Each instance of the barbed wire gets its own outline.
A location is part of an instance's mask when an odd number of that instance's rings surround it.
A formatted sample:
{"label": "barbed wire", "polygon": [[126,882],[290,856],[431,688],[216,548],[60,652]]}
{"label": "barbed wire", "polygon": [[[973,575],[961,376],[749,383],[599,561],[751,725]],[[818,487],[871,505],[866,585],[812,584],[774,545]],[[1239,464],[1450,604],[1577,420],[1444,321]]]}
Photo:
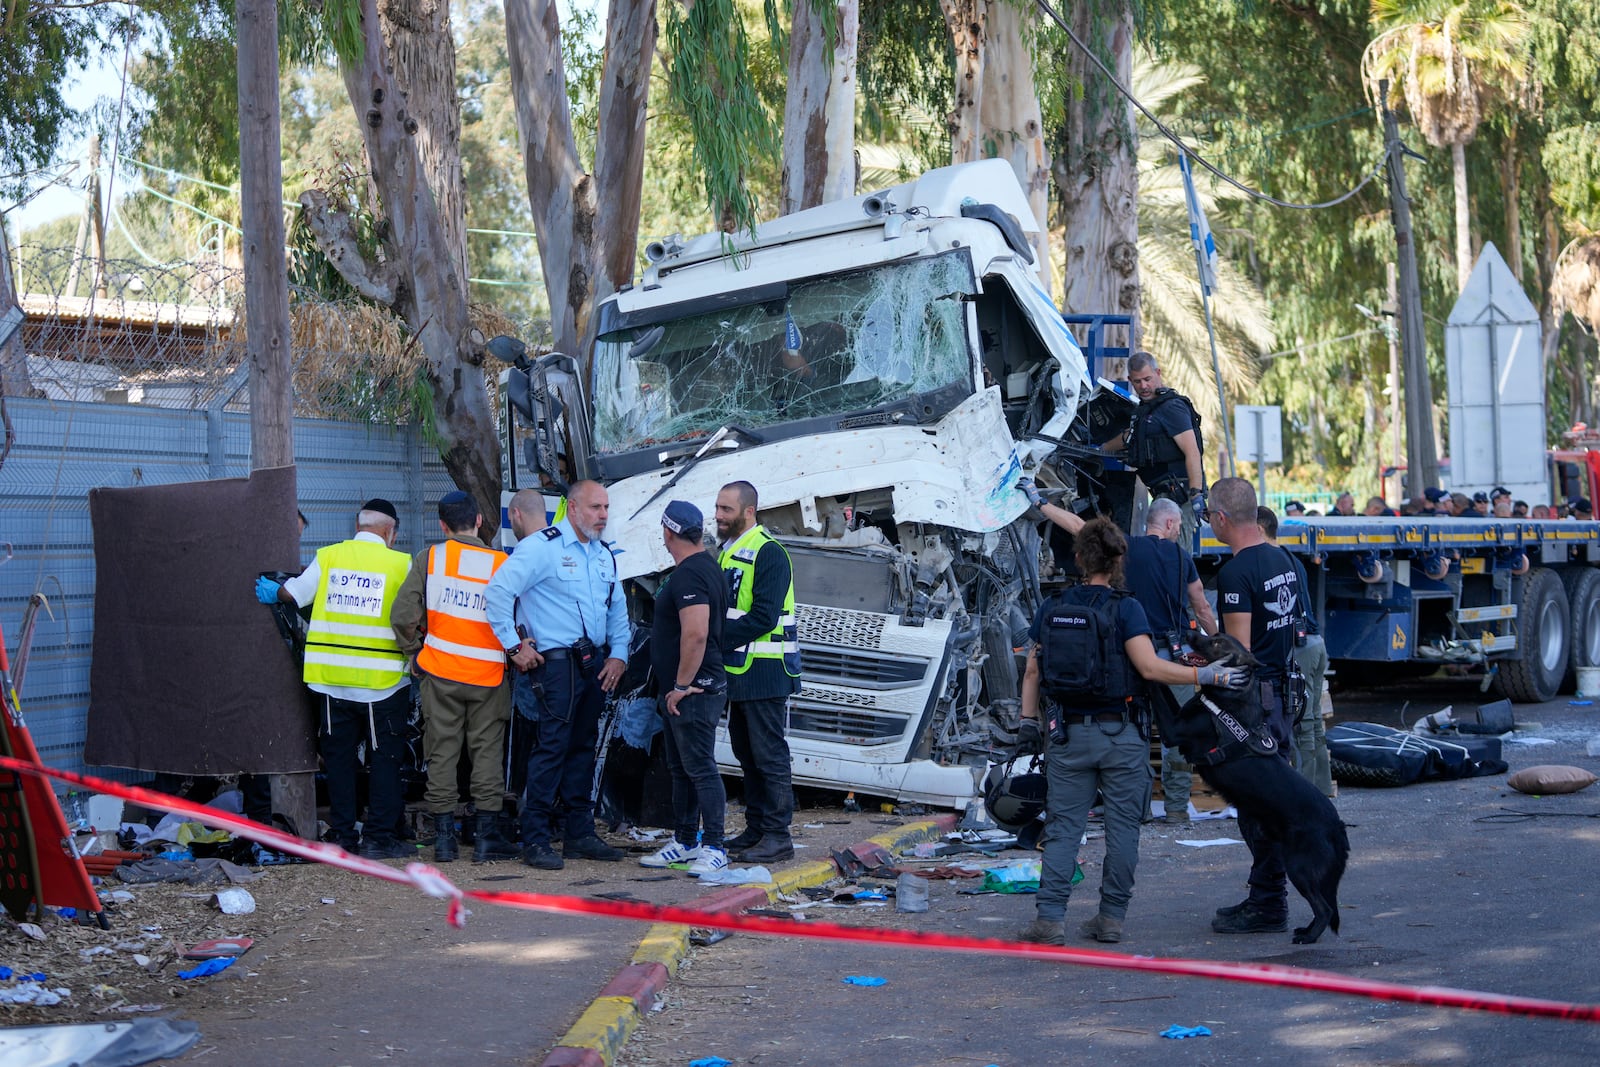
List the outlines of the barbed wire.
{"label": "barbed wire", "polygon": [[[182,409],[248,410],[247,324],[244,319],[243,272],[237,264],[212,259],[163,264],[142,259],[108,258],[102,264],[72,248],[25,245],[13,249],[18,297],[26,317],[20,332],[28,381],[6,383],[10,392],[67,401],[116,402]],[[333,301],[311,291],[291,287],[291,354],[296,416],[401,424],[417,422],[430,396],[422,384],[423,357],[403,323],[389,311],[361,301]],[[474,306],[473,321],[488,336],[509,332],[532,342],[548,334],[547,323],[516,323],[489,306]],[[491,391],[495,366],[485,369]]]}

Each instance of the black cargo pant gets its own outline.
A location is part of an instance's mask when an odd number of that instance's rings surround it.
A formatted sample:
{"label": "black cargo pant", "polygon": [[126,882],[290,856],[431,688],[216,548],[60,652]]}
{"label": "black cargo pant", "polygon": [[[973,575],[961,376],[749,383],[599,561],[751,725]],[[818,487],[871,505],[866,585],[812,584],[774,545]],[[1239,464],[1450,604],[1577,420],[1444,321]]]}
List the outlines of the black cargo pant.
{"label": "black cargo pant", "polygon": [[[1286,874],[1280,844],[1267,838],[1259,822],[1241,809],[1238,819],[1239,830],[1251,853],[1252,862],[1248,883],[1250,905],[1259,912],[1274,917],[1287,916],[1287,891]],[[1292,765],[1294,752],[1293,725],[1288,719],[1283,696],[1286,682],[1275,680],[1258,680],[1258,684],[1264,715],[1263,726],[1277,744],[1279,756]]]}
{"label": "black cargo pant", "polygon": [[567,842],[595,836],[593,808],[593,782],[599,722],[606,698],[597,679],[603,656],[596,656],[594,668],[585,672],[566,648],[546,651],[544,664],[528,674],[538,699],[539,715],[528,760],[521,817],[521,840],[524,848],[549,844],[558,837]]}

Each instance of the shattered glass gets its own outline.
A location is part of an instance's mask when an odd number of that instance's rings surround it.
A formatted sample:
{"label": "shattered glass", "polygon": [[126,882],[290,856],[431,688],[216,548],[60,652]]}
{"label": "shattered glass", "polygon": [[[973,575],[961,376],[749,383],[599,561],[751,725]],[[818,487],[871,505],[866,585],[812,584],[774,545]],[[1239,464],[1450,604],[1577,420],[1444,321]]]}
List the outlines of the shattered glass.
{"label": "shattered glass", "polygon": [[598,339],[594,355],[595,439],[599,452],[614,453],[710,433],[727,424],[753,429],[801,419],[861,412],[972,378],[963,296],[976,291],[969,259],[965,252],[950,253],[795,283],[784,297],[614,332]]}

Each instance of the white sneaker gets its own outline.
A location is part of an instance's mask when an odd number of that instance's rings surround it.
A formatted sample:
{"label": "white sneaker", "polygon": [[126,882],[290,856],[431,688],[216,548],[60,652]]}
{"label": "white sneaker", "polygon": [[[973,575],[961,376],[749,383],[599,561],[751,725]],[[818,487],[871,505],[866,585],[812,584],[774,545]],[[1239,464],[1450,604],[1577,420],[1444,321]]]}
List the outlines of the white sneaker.
{"label": "white sneaker", "polygon": [[651,868],[665,868],[675,864],[698,861],[703,851],[698,847],[687,848],[672,838],[663,847],[639,860],[640,865]]}
{"label": "white sneaker", "polygon": [[718,848],[709,848],[701,846],[694,850],[699,854],[688,868],[688,873],[696,877],[718,871],[728,867],[729,861],[725,850]]}

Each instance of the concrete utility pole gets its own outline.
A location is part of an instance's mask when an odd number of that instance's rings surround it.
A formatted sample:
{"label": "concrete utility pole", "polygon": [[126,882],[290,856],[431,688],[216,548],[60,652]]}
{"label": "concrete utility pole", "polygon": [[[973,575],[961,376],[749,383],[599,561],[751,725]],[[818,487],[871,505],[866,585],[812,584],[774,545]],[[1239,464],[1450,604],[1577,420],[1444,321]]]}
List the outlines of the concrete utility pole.
{"label": "concrete utility pole", "polygon": [[1383,103],[1387,173],[1397,253],[1398,273],[1397,307],[1404,372],[1409,476],[1412,496],[1420,495],[1423,489],[1439,485],[1439,466],[1433,430],[1431,387],[1427,366],[1424,327],[1409,200],[1406,190],[1403,166],[1406,150],[1400,139],[1397,116],[1388,106],[1388,80],[1380,82],[1379,96]]}
{"label": "concrete utility pole", "polygon": [[[242,234],[251,428],[251,470],[293,466],[293,405],[290,350],[290,318],[282,199],[277,0],[239,0],[236,6],[237,32]],[[272,775],[273,810],[291,818],[303,837],[315,839],[317,825],[313,773]],[[293,513],[281,516],[286,525],[297,522]]]}

